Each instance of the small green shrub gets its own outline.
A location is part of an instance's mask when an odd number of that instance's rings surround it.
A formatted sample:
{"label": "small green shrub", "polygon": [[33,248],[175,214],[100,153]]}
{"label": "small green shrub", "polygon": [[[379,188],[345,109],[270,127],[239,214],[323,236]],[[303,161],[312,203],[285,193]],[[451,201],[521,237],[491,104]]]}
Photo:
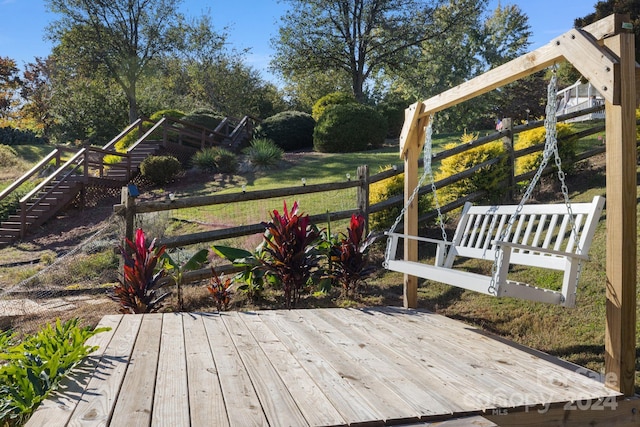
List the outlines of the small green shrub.
{"label": "small green shrub", "polygon": [[[446,203],[453,201],[477,191],[486,191],[488,200],[494,202],[500,200],[504,194],[506,189],[504,185],[508,172],[507,165],[506,151],[501,141],[495,141],[460,153],[442,160],[439,171],[435,175],[435,180],[437,181],[462,172],[491,159],[500,158],[499,162],[490,166],[482,168],[470,177],[461,180],[447,186],[437,193],[441,202]],[[477,135],[464,133],[461,139],[462,144],[477,139]],[[445,150],[455,147],[459,143],[451,143],[444,146]]]}
{"label": "small green shrub", "polygon": [[322,152],[355,152],[378,148],[383,145],[387,131],[387,124],[385,118],[373,108],[362,104],[345,104],[329,106],[325,111],[316,125],[313,137],[315,150]]}
{"label": "small green shrub", "polygon": [[312,116],[314,120],[318,121],[328,106],[337,105],[353,103],[357,103],[356,99],[352,94],[344,92],[333,92],[322,97],[313,105],[312,110]]}
{"label": "small green shrub", "polygon": [[238,162],[236,154],[226,149],[219,147],[208,147],[196,153],[191,160],[194,166],[202,170],[214,173],[225,173],[230,174],[236,172],[238,164]]}
{"label": "small green shrub", "polygon": [[26,337],[20,342],[16,342],[15,337],[3,333],[0,339],[0,357],[5,363],[0,364],[0,425],[12,427],[22,425],[52,391],[56,390],[61,380],[65,376],[87,356],[98,348],[85,345],[86,340],[98,333],[106,331],[111,328],[100,328],[93,330],[78,325],[78,319],[72,319],[62,323],[58,320],[54,326],[48,324],[37,333]]}
{"label": "small green shrub", "polygon": [[247,156],[250,163],[255,167],[265,169],[269,169],[276,166],[282,158],[283,150],[275,144],[271,139],[259,138],[251,141],[250,146],[245,149],[244,152]]}
{"label": "small green shrub", "polygon": [[312,116],[304,112],[292,111],[285,111],[265,119],[255,130],[255,138],[259,138],[270,139],[285,151],[291,151],[313,147],[313,136],[315,121]]}
{"label": "small green shrub", "polygon": [[20,158],[18,154],[14,149],[7,145],[0,144],[0,167],[11,167],[16,165],[20,162]]}
{"label": "small green shrub", "polygon": [[[558,140],[558,150],[562,163],[562,171],[569,173],[573,170],[573,166],[576,156],[577,143],[578,139],[573,136],[567,140],[561,141],[559,140],[575,133],[575,129],[573,125],[565,123],[558,123],[556,128]],[[518,134],[518,138],[513,149],[519,150],[540,144],[544,144],[546,136],[546,131],[544,127],[533,129]],[[516,159],[516,176],[530,171],[537,170],[543,158],[543,152],[539,151]],[[555,163],[553,155],[549,161],[549,167]]]}
{"label": "small green shrub", "polygon": [[150,181],[154,184],[159,185],[169,183],[181,170],[181,165],[177,158],[170,156],[149,156],[144,159],[140,166],[141,175]]}

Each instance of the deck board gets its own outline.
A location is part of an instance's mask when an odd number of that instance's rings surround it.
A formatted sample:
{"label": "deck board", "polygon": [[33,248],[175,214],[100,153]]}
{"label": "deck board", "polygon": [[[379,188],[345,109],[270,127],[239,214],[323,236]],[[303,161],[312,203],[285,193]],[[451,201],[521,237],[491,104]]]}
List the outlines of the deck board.
{"label": "deck board", "polygon": [[[585,374],[587,370],[495,337],[466,324],[424,311],[388,307],[361,309],[325,309],[214,313],[177,313],[105,316],[100,325],[113,326],[110,332],[96,335],[91,342],[101,346],[36,412],[27,426],[149,425],[153,426],[366,425],[396,424],[419,425],[493,425],[487,417],[503,412],[526,414],[527,410],[551,403],[557,417],[564,403],[597,398],[616,399],[621,395]],[[564,414],[580,421],[587,412]],[[614,414],[618,420],[632,415]]]}

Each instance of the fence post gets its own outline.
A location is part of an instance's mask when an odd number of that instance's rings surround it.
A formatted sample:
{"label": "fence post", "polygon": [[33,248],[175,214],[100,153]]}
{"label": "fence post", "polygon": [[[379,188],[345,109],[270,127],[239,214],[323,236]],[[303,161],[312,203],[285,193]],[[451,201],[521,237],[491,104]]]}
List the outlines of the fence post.
{"label": "fence post", "polygon": [[502,131],[504,135],[502,139],[503,145],[507,153],[507,164],[508,172],[506,182],[507,189],[506,196],[509,201],[513,201],[514,197],[515,179],[516,172],[515,171],[514,137],[513,130],[513,123],[512,118],[502,118]]}
{"label": "fence post", "polygon": [[361,184],[357,189],[357,208],[360,213],[364,216],[365,220],[365,235],[368,235],[369,231],[369,195],[370,191],[369,186],[369,170],[368,165],[362,165],[357,168],[357,178]]}
{"label": "fence post", "polygon": [[125,212],[124,216],[125,220],[125,237],[131,241],[133,241],[134,237],[134,226],[136,209],[135,206],[135,198],[131,195],[127,186],[123,186],[121,192],[121,204],[123,204],[125,208]]}

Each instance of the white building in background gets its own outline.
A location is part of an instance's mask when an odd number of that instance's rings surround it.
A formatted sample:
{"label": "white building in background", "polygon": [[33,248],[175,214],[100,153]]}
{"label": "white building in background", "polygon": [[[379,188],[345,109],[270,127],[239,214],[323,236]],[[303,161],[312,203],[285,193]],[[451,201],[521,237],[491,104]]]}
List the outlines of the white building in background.
{"label": "white building in background", "polygon": [[[604,99],[596,89],[592,86],[591,82],[583,83],[579,79],[576,83],[562,90],[559,90],[557,94],[558,103],[557,108],[557,115],[567,114],[572,112],[597,106],[604,105]],[[604,119],[605,114],[604,110],[567,120],[567,122],[576,122],[600,119]]]}

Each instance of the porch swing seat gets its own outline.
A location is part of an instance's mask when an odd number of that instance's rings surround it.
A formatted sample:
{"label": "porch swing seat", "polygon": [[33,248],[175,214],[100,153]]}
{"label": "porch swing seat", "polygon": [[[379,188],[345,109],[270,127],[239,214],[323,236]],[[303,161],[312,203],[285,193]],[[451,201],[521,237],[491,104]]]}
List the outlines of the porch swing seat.
{"label": "porch swing seat", "polygon": [[[389,241],[386,269],[499,297],[511,297],[571,307],[575,306],[575,297],[581,262],[586,260],[605,201],[603,197],[597,196],[589,203],[572,203],[570,211],[564,204],[477,206],[468,203],[464,205],[452,242],[388,232]],[[511,266],[525,266],[564,271],[561,290],[554,290],[514,281],[507,278]],[[434,265],[397,259],[397,248],[400,239],[412,239],[437,245]],[[493,275],[484,275],[454,268],[454,262],[460,258],[471,258],[495,262],[496,267]],[[507,224],[515,214],[511,229],[503,236]],[[573,217],[575,227],[571,225],[570,212]]]}

